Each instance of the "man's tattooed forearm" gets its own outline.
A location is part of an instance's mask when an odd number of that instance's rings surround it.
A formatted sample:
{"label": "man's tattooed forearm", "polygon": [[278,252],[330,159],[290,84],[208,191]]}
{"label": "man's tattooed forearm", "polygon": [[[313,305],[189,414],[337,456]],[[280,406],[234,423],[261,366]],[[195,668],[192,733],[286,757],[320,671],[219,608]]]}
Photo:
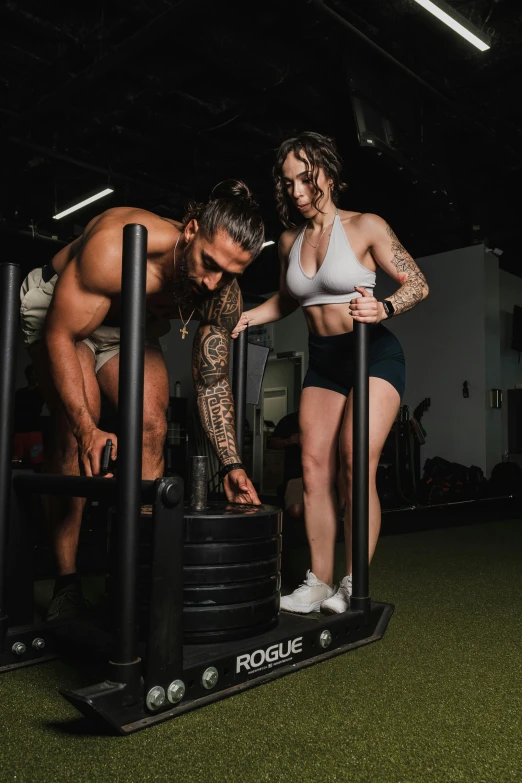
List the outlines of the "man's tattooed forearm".
{"label": "man's tattooed forearm", "polygon": [[193,373],[197,394],[198,411],[203,428],[222,464],[237,462],[241,461],[236,449],[234,403],[229,381],[229,350],[228,335],[223,328],[211,326],[209,332],[200,327],[195,337],[193,357]]}
{"label": "man's tattooed forearm", "polygon": [[388,298],[393,304],[397,314],[410,309],[420,302],[427,295],[428,289],[426,278],[410,255],[402,245],[388,224],[386,230],[392,241],[391,245],[392,253],[391,263],[395,267],[397,279],[402,284],[398,291]]}
{"label": "man's tattooed forearm", "polygon": [[213,446],[219,459],[222,464],[240,462],[235,439],[234,412],[233,399],[228,382],[216,385],[210,389],[203,387],[199,388],[197,398],[199,414],[205,432]]}

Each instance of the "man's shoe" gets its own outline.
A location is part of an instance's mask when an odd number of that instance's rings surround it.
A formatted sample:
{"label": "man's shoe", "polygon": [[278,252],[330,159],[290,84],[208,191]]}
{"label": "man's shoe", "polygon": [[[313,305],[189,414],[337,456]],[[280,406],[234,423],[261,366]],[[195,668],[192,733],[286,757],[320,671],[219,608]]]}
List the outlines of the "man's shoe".
{"label": "man's shoe", "polygon": [[334,595],[334,590],[325,583],[320,580],[308,569],[305,581],[295,590],[289,595],[282,597],[280,603],[281,610],[291,612],[305,614],[319,610],[324,600],[329,598]]}
{"label": "man's shoe", "polygon": [[352,574],[343,577],[336,594],[324,601],[321,606],[321,611],[334,614],[346,612],[350,607],[350,599],[352,592]]}
{"label": "man's shoe", "polygon": [[47,621],[65,620],[66,621],[78,619],[85,615],[87,608],[87,604],[83,595],[80,582],[75,582],[65,586],[54,595],[49,605],[46,618]]}

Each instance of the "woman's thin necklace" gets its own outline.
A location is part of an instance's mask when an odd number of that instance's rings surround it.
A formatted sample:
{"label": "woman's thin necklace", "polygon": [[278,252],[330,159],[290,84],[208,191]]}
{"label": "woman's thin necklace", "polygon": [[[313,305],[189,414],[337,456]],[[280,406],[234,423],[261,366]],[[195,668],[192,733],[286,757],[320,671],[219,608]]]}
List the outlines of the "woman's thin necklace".
{"label": "woman's thin necklace", "polygon": [[319,246],[320,243],[323,236],[328,229],[329,228],[333,228],[333,227],[338,211],[336,210],[332,224],[328,224],[322,231],[318,241],[316,245],[310,242],[306,235],[306,229],[310,227],[311,226],[307,226],[304,233],[305,239],[309,245],[315,249]]}

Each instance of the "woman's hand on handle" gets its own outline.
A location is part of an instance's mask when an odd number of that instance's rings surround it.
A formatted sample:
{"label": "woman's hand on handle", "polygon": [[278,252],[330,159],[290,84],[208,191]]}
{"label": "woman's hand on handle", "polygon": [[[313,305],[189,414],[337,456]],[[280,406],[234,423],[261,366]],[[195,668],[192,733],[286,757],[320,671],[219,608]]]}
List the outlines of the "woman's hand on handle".
{"label": "woman's hand on handle", "polygon": [[249,325],[250,319],[247,313],[243,312],[241,315],[239,320],[230,335],[232,339],[236,339],[240,333],[246,329]]}
{"label": "woman's hand on handle", "polygon": [[288,295],[276,293],[262,304],[247,311],[242,313],[239,320],[231,333],[231,338],[236,339],[239,333],[254,323],[259,326],[277,321],[282,319],[294,312],[299,306],[299,302]]}
{"label": "woman's hand on handle", "polygon": [[369,323],[378,323],[385,319],[386,315],[382,303],[380,302],[364,288],[355,286],[355,290],[362,295],[353,299],[349,302],[350,313],[351,317],[358,322]]}

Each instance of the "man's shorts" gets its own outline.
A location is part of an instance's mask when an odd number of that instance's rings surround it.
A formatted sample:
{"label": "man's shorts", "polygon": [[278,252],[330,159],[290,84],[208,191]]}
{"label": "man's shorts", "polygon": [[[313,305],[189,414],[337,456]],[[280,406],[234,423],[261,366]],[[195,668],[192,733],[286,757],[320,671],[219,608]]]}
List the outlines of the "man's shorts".
{"label": "man's shorts", "polygon": [[[44,322],[54,292],[54,288],[58,279],[58,275],[54,274],[51,265],[41,268],[37,268],[31,271],[22,283],[20,294],[21,302],[20,312],[22,329],[26,346],[30,346],[38,341],[42,340]],[[101,325],[82,341],[92,350],[95,357],[95,373],[98,373],[102,366],[120,352],[120,327]],[[158,338],[170,331],[170,322],[166,319],[159,319],[148,312],[147,317],[145,346],[162,350]]]}

